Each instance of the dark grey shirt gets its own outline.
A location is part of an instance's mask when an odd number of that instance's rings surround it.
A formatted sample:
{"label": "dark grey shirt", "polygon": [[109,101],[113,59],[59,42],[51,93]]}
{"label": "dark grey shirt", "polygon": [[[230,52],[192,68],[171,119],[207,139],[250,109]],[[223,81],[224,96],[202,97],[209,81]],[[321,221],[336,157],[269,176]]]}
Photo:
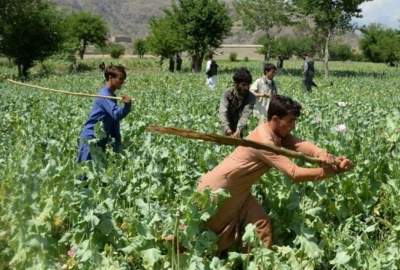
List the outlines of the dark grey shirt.
{"label": "dark grey shirt", "polygon": [[225,134],[229,127],[234,133],[237,130],[242,131],[245,127],[249,118],[252,113],[256,99],[254,95],[249,90],[247,96],[241,96],[235,88],[225,91],[221,99],[219,109],[219,117],[221,125],[222,130]]}

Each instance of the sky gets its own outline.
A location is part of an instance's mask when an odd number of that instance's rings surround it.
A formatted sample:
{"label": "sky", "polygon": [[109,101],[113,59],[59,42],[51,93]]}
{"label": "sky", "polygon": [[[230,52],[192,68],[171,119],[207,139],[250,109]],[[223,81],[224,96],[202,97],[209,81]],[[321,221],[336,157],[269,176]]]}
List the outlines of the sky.
{"label": "sky", "polygon": [[375,0],[368,2],[366,2],[361,5],[363,18],[352,20],[360,26],[367,24],[374,23],[379,23],[384,25],[388,27],[396,28],[400,28],[400,0]]}

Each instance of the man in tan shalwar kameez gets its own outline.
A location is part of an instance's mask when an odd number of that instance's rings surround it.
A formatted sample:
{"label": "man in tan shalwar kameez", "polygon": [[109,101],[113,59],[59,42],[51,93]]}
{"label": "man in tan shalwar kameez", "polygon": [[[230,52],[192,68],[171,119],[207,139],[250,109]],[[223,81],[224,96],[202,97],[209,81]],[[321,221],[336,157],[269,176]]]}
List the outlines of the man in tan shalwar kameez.
{"label": "man in tan shalwar kameez", "polygon": [[271,222],[261,205],[251,194],[251,186],[257,182],[263,174],[273,167],[281,171],[296,182],[321,180],[337,173],[349,170],[351,166],[351,161],[344,157],[334,157],[322,149],[309,142],[298,139],[290,134],[295,125],[296,119],[300,115],[301,105],[287,97],[277,95],[271,99],[267,121],[261,124],[248,135],[247,139],[262,143],[266,143],[291,149],[315,157],[332,164],[335,160],[340,165],[324,165],[318,168],[303,168],[298,166],[287,157],[264,150],[260,150],[248,147],[238,147],[216,167],[201,177],[198,187],[199,192],[207,188],[213,190],[224,189],[230,193],[230,198],[226,199],[215,214],[207,221],[206,226],[219,236],[218,247],[220,252],[226,250],[235,244],[239,243],[245,226],[250,223],[256,225],[256,231],[265,247],[272,247],[272,229]]}

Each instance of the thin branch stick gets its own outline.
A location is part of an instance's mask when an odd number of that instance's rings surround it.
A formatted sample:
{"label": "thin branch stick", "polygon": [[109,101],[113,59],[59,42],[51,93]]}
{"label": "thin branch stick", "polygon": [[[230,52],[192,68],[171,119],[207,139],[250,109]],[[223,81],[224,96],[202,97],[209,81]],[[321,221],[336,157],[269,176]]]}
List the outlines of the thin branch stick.
{"label": "thin branch stick", "polygon": [[251,140],[245,139],[239,139],[221,135],[202,133],[186,129],[182,129],[169,127],[162,127],[151,125],[146,128],[148,132],[167,134],[179,136],[181,137],[212,142],[223,145],[230,145],[250,147],[257,149],[267,150],[277,154],[282,155],[293,158],[298,158],[309,162],[316,163],[324,162],[318,158],[313,157],[305,155],[299,152],[280,147],[270,144],[259,143]]}
{"label": "thin branch stick", "polygon": [[115,100],[122,100],[122,97],[111,96],[107,96],[91,94],[75,92],[72,92],[54,89],[49,88],[35,85],[29,84],[24,83],[16,81],[9,79],[7,79],[8,82],[22,86],[43,90],[49,92],[59,93],[67,95],[77,96],[86,97],[93,97],[110,99]]}

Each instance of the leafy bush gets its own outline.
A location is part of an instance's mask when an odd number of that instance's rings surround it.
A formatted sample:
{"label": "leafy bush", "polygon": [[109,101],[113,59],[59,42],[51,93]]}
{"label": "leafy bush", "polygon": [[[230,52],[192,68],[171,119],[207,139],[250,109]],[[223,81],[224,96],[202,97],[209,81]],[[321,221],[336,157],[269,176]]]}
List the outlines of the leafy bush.
{"label": "leafy bush", "polygon": [[237,53],[235,52],[231,52],[229,55],[229,59],[232,63],[233,62],[237,61]]}
{"label": "leafy bush", "polygon": [[122,45],[117,43],[113,43],[109,45],[109,52],[111,57],[115,59],[117,59],[125,53],[125,47]]}
{"label": "leafy bush", "polygon": [[329,50],[330,60],[339,61],[344,61],[349,60],[351,59],[353,55],[352,50],[350,46],[346,44],[336,43],[338,42],[334,42],[330,44]]}
{"label": "leafy bush", "polygon": [[373,24],[361,29],[363,35],[360,41],[360,47],[363,52],[364,56],[371,61],[376,62],[384,63],[388,63],[392,65],[400,60],[400,33],[398,30],[385,28],[381,25],[377,24]]}
{"label": "leafy bush", "polygon": [[146,45],[146,43],[144,39],[136,39],[133,45],[133,52],[137,54],[140,58],[144,58],[143,57],[147,50]]}

